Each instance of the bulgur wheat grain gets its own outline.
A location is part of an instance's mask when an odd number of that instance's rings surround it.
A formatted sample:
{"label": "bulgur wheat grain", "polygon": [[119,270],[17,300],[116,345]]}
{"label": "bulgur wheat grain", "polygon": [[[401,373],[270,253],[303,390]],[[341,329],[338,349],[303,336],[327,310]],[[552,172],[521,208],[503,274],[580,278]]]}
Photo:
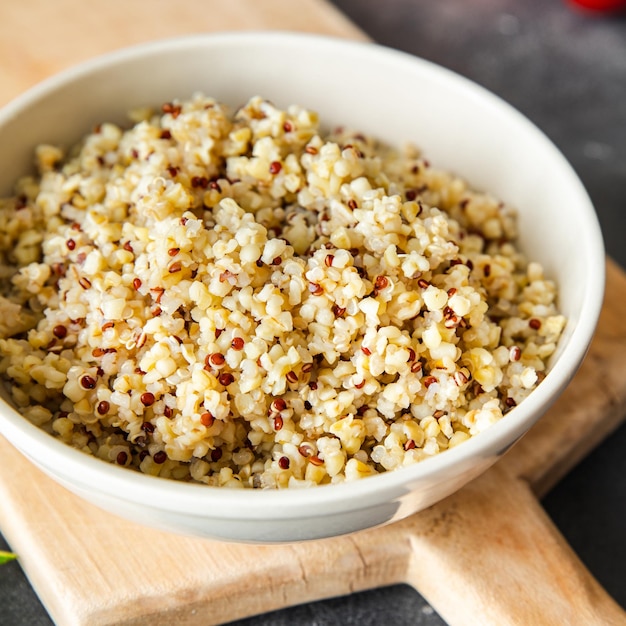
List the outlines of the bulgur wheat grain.
{"label": "bulgur wheat grain", "polygon": [[0,201],[1,319],[0,372],[9,384],[15,404],[25,417],[66,443],[106,461],[163,477],[230,487],[297,487],[353,480],[416,463],[459,444],[486,429],[524,399],[540,381],[566,321],[556,308],[556,289],[537,262],[527,262],[516,246],[516,215],[510,207],[450,173],[432,167],[414,147],[399,151],[344,128],[322,134],[316,114],[296,105],[282,110],[257,96],[236,111],[199,94],[188,101],[165,103],[160,112],[146,113],[128,130],[103,122],[66,155],[59,147],[42,145],[36,149],[37,175],[19,179],[13,196]]}

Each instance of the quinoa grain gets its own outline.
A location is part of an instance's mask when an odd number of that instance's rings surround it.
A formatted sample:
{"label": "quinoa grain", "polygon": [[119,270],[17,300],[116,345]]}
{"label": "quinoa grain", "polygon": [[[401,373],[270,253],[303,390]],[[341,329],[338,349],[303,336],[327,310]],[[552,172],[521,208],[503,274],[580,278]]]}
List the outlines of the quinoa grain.
{"label": "quinoa grain", "polygon": [[516,246],[515,211],[450,173],[433,167],[413,148],[404,153],[343,127],[322,135],[316,114],[294,105],[283,111],[257,96],[235,112],[199,94],[188,101],[172,101],[127,131],[105,122],[50,169],[41,161],[39,174],[19,182],[14,197],[0,199],[0,260],[6,281],[3,296],[32,319],[31,327],[10,329],[0,339],[0,371],[26,417],[69,444],[124,467],[188,481],[270,488],[342,482],[419,462],[477,435],[522,402],[541,381],[565,323],[556,306],[557,290],[536,262],[527,262]]}

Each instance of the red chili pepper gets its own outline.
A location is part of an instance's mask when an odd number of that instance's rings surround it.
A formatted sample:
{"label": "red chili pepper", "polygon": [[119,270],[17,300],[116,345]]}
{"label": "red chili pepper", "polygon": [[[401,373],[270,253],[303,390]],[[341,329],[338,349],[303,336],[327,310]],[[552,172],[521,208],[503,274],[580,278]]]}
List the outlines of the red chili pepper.
{"label": "red chili pepper", "polygon": [[592,11],[609,12],[614,12],[626,10],[626,0],[569,0],[569,2]]}

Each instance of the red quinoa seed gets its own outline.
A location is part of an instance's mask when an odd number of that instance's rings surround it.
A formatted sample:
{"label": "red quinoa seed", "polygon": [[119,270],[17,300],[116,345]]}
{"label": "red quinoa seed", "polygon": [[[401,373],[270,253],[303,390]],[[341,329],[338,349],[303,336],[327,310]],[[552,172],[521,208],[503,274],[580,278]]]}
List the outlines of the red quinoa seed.
{"label": "red quinoa seed", "polygon": [[209,412],[207,411],[200,416],[200,420],[203,425],[208,428],[210,428],[213,424],[215,420],[214,419],[213,415]]}
{"label": "red quinoa seed", "polygon": [[322,286],[317,283],[309,283],[309,290],[311,294],[315,296],[319,296],[323,294],[324,290]]}
{"label": "red quinoa seed", "polygon": [[436,377],[432,376],[427,376],[422,379],[423,385],[427,388],[434,383],[438,382],[437,381]]}
{"label": "red quinoa seed", "polygon": [[167,460],[167,456],[166,452],[161,450],[161,451],[156,452],[153,457],[153,461],[157,464],[163,464]]}
{"label": "red quinoa seed", "polygon": [[209,186],[209,181],[207,177],[201,176],[195,176],[191,178],[191,184],[192,188],[198,188],[205,189]]}
{"label": "red quinoa seed", "polygon": [[240,351],[244,348],[244,340],[240,337],[234,337],[231,343],[231,347],[235,350]]}
{"label": "red quinoa seed", "polygon": [[155,401],[155,397],[153,393],[149,392],[145,392],[141,395],[140,399],[143,405],[147,407],[151,406]]}
{"label": "red quinoa seed", "polygon": [[66,337],[68,332],[66,326],[62,325],[56,325],[53,329],[53,335],[59,339],[62,339]]}
{"label": "red quinoa seed", "polygon": [[206,357],[205,362],[208,365],[218,368],[224,366],[225,362],[225,358],[223,354],[219,353],[212,353]]}
{"label": "red quinoa seed", "polygon": [[306,458],[310,457],[313,453],[313,449],[309,444],[303,443],[298,447],[298,451],[300,455]]}
{"label": "red quinoa seed", "polygon": [[96,381],[92,376],[88,375],[83,375],[80,380],[80,382],[81,386],[85,389],[94,389],[96,385]]}
{"label": "red quinoa seed", "polygon": [[270,411],[273,412],[280,412],[286,409],[287,405],[286,401],[282,398],[275,398],[270,405]]}
{"label": "red quinoa seed", "polygon": [[461,371],[456,371],[453,377],[456,385],[460,387],[467,383],[468,379],[466,375]]}
{"label": "red quinoa seed", "polygon": [[278,174],[281,170],[282,168],[282,164],[278,161],[274,161],[270,163],[269,170],[270,174],[274,175]]}
{"label": "red quinoa seed", "polygon": [[182,109],[181,105],[176,105],[172,103],[164,103],[162,106],[162,110],[164,114],[170,114],[174,119],[178,117],[181,113]]}
{"label": "red quinoa seed", "polygon": [[218,379],[220,383],[220,384],[224,386],[228,386],[233,383],[235,379],[233,375],[234,374],[228,373],[230,372],[226,372],[219,375]]}
{"label": "red quinoa seed", "polygon": [[128,453],[124,451],[120,451],[117,456],[116,459],[116,463],[119,465],[126,465],[128,458]]}
{"label": "red quinoa seed", "polygon": [[389,281],[387,277],[382,275],[380,275],[375,278],[374,286],[376,290],[382,290],[386,288],[389,284]]}
{"label": "red quinoa seed", "polygon": [[422,368],[422,364],[420,360],[413,362],[409,370],[413,373],[418,373]]}

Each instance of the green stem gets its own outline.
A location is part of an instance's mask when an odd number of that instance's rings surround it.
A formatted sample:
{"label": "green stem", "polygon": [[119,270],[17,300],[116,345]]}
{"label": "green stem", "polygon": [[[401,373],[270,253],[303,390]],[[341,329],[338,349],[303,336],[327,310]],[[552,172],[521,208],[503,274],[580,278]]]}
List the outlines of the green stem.
{"label": "green stem", "polygon": [[16,559],[17,555],[13,553],[4,551],[0,551],[0,565]]}

